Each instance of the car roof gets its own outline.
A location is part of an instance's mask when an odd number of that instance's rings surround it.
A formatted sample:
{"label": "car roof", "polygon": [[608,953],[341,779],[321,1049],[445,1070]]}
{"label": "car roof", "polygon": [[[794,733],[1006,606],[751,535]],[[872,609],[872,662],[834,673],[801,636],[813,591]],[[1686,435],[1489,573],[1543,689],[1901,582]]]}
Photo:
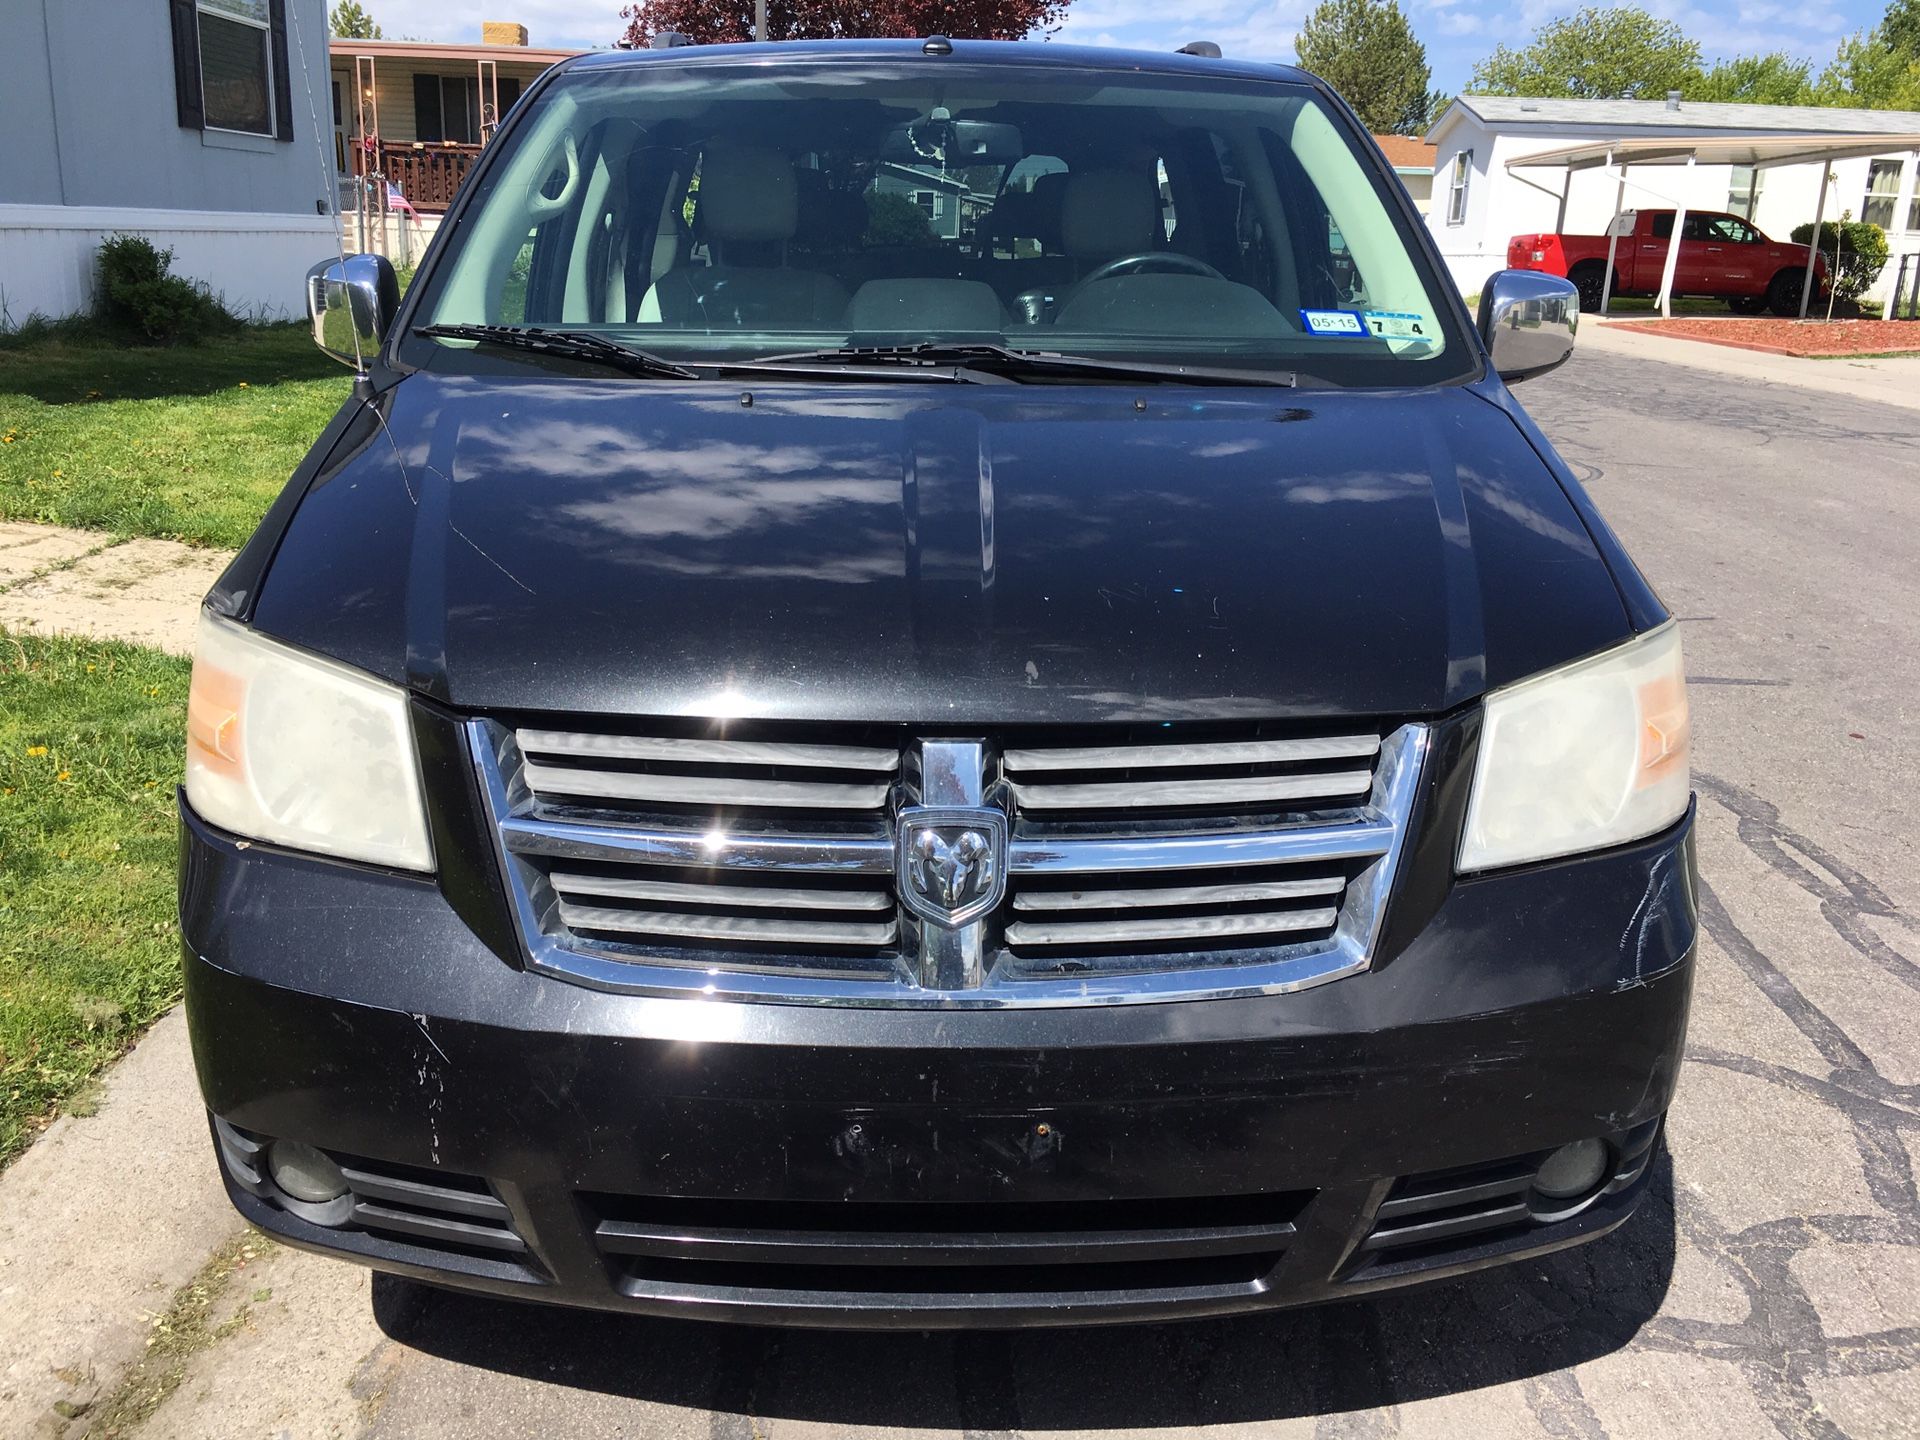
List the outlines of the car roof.
{"label": "car roof", "polygon": [[927,55],[924,38],[797,41],[676,46],[671,48],[593,52],[564,63],[566,71],[609,69],[655,64],[853,61],[879,59],[937,64],[981,64],[1016,67],[1180,74],[1224,79],[1311,83],[1311,76],[1296,67],[1267,62],[1204,57],[1179,53],[1018,41],[953,40],[951,54]]}

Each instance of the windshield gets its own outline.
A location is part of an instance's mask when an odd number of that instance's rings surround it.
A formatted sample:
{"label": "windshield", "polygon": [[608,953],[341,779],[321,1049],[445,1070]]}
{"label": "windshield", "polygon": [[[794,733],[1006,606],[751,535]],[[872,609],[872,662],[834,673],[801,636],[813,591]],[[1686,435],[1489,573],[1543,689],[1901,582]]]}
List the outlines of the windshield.
{"label": "windshield", "polygon": [[[921,342],[979,343],[1128,362],[1209,365],[1350,385],[1421,385],[1472,374],[1474,359],[1385,185],[1395,183],[1354,148],[1363,141],[1311,89],[1297,84],[1019,64],[812,58],[780,64],[652,59],[584,67],[556,76],[500,137],[448,248],[425,280],[414,323],[519,325],[590,331],[683,364]],[[411,340],[405,355],[416,363],[453,364],[462,340]]]}

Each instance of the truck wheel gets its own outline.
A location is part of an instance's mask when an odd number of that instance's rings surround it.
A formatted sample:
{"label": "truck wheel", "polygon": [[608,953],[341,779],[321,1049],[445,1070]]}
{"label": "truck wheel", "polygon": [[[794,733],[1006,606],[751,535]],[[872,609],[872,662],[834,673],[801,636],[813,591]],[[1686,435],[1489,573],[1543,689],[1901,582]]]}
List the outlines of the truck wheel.
{"label": "truck wheel", "polygon": [[[1728,306],[1738,315],[1758,315],[1764,312],[1769,304],[1766,296],[1734,296],[1727,298]],[[1797,299],[1794,306],[1797,315]]]}
{"label": "truck wheel", "polygon": [[1575,266],[1568,277],[1577,289],[1580,309],[1585,312],[1598,312],[1601,307],[1605,285],[1605,270],[1603,266],[1592,264]]}
{"label": "truck wheel", "polygon": [[1804,281],[1803,273],[1796,270],[1784,270],[1775,275],[1769,285],[1766,296],[1766,305],[1775,316],[1790,318],[1798,316]]}

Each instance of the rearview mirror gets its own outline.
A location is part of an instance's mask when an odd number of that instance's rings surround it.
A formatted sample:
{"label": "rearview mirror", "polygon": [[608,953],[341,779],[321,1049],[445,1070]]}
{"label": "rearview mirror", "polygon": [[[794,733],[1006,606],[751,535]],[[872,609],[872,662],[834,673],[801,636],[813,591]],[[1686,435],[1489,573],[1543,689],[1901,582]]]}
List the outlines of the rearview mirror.
{"label": "rearview mirror", "polygon": [[307,305],[315,343],[323,352],[347,365],[363,370],[388,332],[399,302],[399,286],[394,270],[386,257],[375,254],[359,254],[323,262],[310,269],[307,279]]}
{"label": "rearview mirror", "polygon": [[1562,277],[1528,270],[1503,270],[1491,276],[1482,291],[1477,325],[1501,380],[1514,383],[1554,370],[1571,356],[1579,314],[1578,292],[1573,283]]}

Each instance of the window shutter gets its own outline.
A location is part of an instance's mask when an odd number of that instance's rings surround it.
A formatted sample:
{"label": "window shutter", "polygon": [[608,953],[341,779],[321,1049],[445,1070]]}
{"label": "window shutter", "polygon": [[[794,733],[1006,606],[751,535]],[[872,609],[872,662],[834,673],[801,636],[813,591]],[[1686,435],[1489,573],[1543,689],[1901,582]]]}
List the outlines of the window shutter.
{"label": "window shutter", "polygon": [[[276,113],[274,119],[275,138],[283,143],[294,140],[293,103],[288,46],[286,0],[270,0],[271,60]],[[303,73],[303,83],[310,83],[311,76]]]}
{"label": "window shutter", "polygon": [[415,138],[420,141],[435,142],[444,139],[441,115],[440,80],[438,76],[416,73],[413,77],[415,117]]}
{"label": "window shutter", "polygon": [[173,61],[176,86],[177,118],[179,126],[199,130],[205,128],[199,59],[197,15],[194,0],[170,0]]}

